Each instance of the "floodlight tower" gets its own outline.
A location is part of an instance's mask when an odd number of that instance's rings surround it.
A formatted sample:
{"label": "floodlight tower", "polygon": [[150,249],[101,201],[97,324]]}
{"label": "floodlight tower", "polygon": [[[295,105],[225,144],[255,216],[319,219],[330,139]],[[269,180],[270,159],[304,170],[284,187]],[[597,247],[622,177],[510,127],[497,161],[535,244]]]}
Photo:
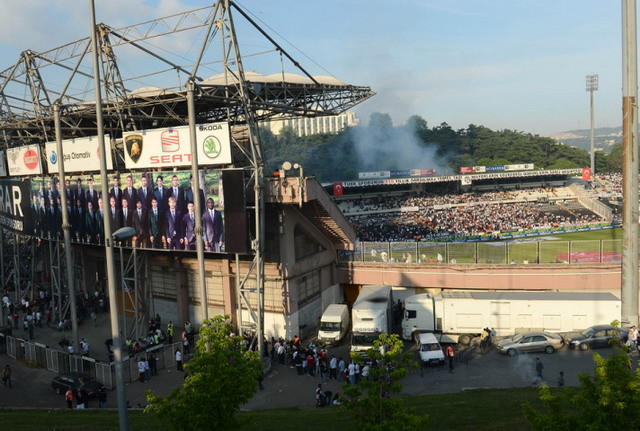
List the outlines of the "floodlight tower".
{"label": "floodlight tower", "polygon": [[599,77],[596,73],[592,75],[586,75],[586,89],[590,94],[590,168],[592,178],[595,173],[595,158],[594,135],[594,91],[598,91],[598,81]]}

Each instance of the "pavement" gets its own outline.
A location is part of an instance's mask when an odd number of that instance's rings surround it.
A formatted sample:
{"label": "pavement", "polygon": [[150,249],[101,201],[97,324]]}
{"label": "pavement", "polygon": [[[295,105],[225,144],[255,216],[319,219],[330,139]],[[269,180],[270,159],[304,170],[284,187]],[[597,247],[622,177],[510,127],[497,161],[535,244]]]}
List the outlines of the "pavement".
{"label": "pavement", "polygon": [[[540,357],[545,366],[543,374],[550,386],[555,386],[559,372],[564,370],[567,387],[579,385],[578,377],[580,373],[592,373],[594,367],[591,351],[585,352],[565,348],[549,355],[542,353],[509,357],[493,350],[472,360],[469,364],[457,364],[452,374],[446,367],[419,369],[412,372],[404,379],[402,395],[411,396],[433,394],[453,393],[480,388],[506,388],[531,386],[535,376],[535,358]],[[264,390],[258,390],[249,403],[243,406],[243,410],[252,410],[297,407],[311,407],[315,405],[315,389],[321,381],[320,377],[299,376],[291,366],[273,362],[263,381]],[[5,388],[0,385],[0,408],[14,407],[65,408],[64,396],[56,395],[51,387],[51,380],[56,374],[45,369],[33,368],[0,354],[0,368],[9,363],[13,370],[13,389]],[[157,395],[166,396],[183,382],[184,373],[176,371],[175,366],[168,369],[158,369],[158,375],[145,383],[133,382],[126,385],[127,398],[131,408],[140,408],[146,405],[145,391],[151,390]],[[103,314],[98,317],[97,326],[93,327],[90,321],[79,325],[79,336],[87,338],[91,347],[91,356],[97,359],[107,360],[107,352],[104,341],[111,336],[108,315]],[[38,342],[59,348],[57,344],[63,334],[52,328],[35,328],[35,338]],[[331,380],[323,384],[323,389],[338,393],[343,393],[343,383]],[[329,349],[329,353],[347,359],[349,346],[348,344]],[[116,407],[115,391],[108,391],[108,407]],[[18,330],[13,334],[18,337],[28,338],[28,333]],[[597,352],[604,356],[611,354],[612,349],[601,349]],[[409,352],[415,351],[415,347],[407,344]],[[97,401],[89,402],[89,407],[96,407]],[[71,336],[67,331],[66,338]]]}

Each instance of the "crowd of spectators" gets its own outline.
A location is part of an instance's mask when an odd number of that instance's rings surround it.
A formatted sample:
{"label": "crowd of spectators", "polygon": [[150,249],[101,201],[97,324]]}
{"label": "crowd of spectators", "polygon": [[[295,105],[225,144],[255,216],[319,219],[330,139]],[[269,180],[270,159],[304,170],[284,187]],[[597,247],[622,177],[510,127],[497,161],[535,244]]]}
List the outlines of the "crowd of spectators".
{"label": "crowd of spectators", "polygon": [[[545,228],[603,221],[598,215],[576,204],[568,190],[535,188],[515,191],[505,191],[499,190],[483,192],[449,193],[427,193],[369,197],[343,200],[339,204],[356,228],[362,241],[402,241],[454,239],[521,229]],[[549,198],[554,198],[554,204],[548,204]],[[557,200],[558,196],[563,196],[568,199]]]}

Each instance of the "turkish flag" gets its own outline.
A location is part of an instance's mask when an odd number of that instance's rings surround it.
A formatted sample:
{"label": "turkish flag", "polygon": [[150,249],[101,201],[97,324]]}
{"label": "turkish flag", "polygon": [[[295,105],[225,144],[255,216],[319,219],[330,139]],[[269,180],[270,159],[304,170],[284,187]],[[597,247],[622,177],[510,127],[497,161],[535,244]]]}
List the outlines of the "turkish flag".
{"label": "turkish flag", "polygon": [[591,179],[591,169],[589,168],[583,168],[582,171],[582,180],[586,181],[590,181]]}
{"label": "turkish flag", "polygon": [[342,182],[338,182],[333,184],[333,196],[343,196],[344,192],[343,188],[343,184]]}

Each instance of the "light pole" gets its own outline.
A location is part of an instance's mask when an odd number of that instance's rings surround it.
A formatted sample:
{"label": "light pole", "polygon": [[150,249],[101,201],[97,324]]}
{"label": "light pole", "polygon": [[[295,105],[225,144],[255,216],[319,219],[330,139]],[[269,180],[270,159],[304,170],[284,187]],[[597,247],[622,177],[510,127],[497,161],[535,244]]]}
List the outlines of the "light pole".
{"label": "light pole", "polygon": [[590,161],[590,172],[592,179],[595,173],[595,159],[594,136],[594,91],[598,91],[598,81],[599,77],[596,73],[592,75],[586,75],[586,89],[590,94]]}

